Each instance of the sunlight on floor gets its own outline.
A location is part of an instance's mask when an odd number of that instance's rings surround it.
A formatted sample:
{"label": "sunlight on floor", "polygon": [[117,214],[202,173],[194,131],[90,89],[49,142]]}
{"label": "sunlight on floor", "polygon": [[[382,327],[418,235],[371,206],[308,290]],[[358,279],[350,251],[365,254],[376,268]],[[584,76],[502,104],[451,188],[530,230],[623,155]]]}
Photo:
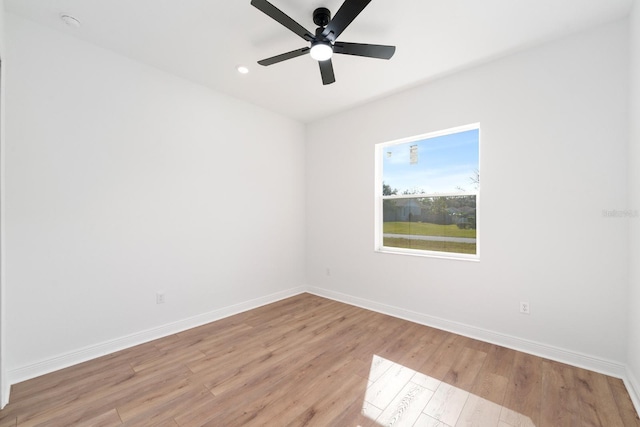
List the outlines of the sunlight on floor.
{"label": "sunlight on floor", "polygon": [[468,426],[535,427],[530,418],[466,391],[374,354],[371,363],[367,387],[362,408],[362,414],[381,426],[448,427]]}

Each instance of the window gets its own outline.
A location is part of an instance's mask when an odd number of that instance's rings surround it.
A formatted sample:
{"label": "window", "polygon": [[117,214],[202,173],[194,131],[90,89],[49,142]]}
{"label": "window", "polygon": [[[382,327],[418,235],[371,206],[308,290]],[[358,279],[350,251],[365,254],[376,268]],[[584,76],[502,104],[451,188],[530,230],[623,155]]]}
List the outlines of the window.
{"label": "window", "polygon": [[375,243],[376,251],[470,259],[479,259],[478,229],[480,180],[479,159],[479,125],[475,124],[376,145],[376,226]]}

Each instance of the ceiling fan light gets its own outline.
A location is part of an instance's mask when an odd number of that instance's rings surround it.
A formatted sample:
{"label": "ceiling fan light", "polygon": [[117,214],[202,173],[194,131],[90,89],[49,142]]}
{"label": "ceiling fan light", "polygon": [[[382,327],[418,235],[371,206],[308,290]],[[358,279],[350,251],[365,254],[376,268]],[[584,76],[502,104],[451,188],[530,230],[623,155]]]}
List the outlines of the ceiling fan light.
{"label": "ceiling fan light", "polygon": [[318,61],[323,61],[327,60],[331,58],[333,53],[333,49],[330,43],[326,42],[320,42],[316,42],[311,46],[310,55],[312,58]]}

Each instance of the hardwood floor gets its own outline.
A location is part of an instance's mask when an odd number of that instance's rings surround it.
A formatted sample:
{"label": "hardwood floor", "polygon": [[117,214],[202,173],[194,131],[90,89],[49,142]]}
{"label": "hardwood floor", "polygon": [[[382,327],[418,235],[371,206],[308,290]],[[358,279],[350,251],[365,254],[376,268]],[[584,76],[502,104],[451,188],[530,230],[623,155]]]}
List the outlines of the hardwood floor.
{"label": "hardwood floor", "polygon": [[15,385],[12,389],[11,401],[0,414],[0,427],[13,426],[305,426],[532,426],[640,426],[640,422],[621,380],[416,324],[308,294],[304,294]]}

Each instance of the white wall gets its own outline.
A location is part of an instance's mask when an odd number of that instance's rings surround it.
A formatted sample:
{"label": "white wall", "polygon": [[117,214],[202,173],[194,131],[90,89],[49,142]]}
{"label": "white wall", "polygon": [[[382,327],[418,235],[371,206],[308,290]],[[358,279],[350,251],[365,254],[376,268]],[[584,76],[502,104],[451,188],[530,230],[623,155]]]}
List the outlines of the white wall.
{"label": "white wall", "polygon": [[[487,332],[498,341],[541,343],[540,349],[557,348],[616,365],[627,361],[631,375],[640,376],[640,335],[637,305],[640,301],[638,220],[602,218],[602,209],[638,208],[638,125],[633,120],[629,178],[626,171],[627,139],[628,48],[626,23],[614,24],[472,69],[308,126],[305,176],[304,128],[296,122],[224,96],[15,17],[7,15],[7,54],[2,56],[6,91],[6,233],[7,256],[6,367],[16,381],[92,354],[91,349],[110,350],[132,336],[151,336],[188,319],[206,319],[211,314],[293,292],[304,282],[305,247],[308,282],[314,291],[396,313],[404,313],[464,332]],[[479,263],[373,253],[373,144],[477,121],[482,125],[482,251]],[[635,68],[638,60],[638,6],[632,22]],[[519,300],[530,301],[533,314],[524,317],[516,311]],[[155,305],[155,290],[165,290],[167,303]],[[634,111],[637,116],[639,82],[634,76]],[[628,230],[631,222],[631,264],[627,257]],[[632,303],[627,311],[629,277]],[[305,178],[307,219],[305,224]]]}
{"label": "white wall", "polygon": [[[630,18],[631,50],[631,87],[630,136],[629,171],[629,209],[640,211],[640,123],[638,119],[640,115],[640,2],[635,2]],[[636,400],[636,407],[640,409],[640,217],[630,218],[630,278],[628,360],[629,376],[633,384]]]}
{"label": "white wall", "polygon": [[[316,292],[507,344],[519,345],[556,356],[600,370],[620,370],[626,360],[628,259],[627,244],[628,220],[603,218],[603,209],[624,209],[627,203],[627,156],[628,28],[625,21],[564,39],[414,88],[408,91],[310,125],[307,138],[307,280]],[[374,144],[475,122],[481,123],[481,262],[459,261],[374,253]],[[518,301],[530,301],[531,315],[523,315],[518,312]]]}
{"label": "white wall", "polygon": [[[304,135],[304,125],[254,106],[230,98],[11,15],[7,13],[6,122],[6,223],[7,367],[17,381],[94,354],[91,348],[112,351],[114,346],[132,343],[125,338],[148,330],[147,338],[167,330],[162,327],[189,319],[208,320],[227,307],[245,307],[291,293],[304,284]],[[156,305],[156,289],[166,292],[166,304]]]}
{"label": "white wall", "polygon": [[[0,72],[0,409],[4,407],[8,401],[9,395],[9,387],[4,363],[5,355],[5,323],[4,316],[5,312],[4,305],[5,301],[4,290],[4,234],[4,210],[5,206],[4,201],[4,135],[5,119],[4,115],[5,105],[5,97],[4,72]],[[0,0],[0,59],[3,63],[4,68],[5,46],[4,0]]]}

